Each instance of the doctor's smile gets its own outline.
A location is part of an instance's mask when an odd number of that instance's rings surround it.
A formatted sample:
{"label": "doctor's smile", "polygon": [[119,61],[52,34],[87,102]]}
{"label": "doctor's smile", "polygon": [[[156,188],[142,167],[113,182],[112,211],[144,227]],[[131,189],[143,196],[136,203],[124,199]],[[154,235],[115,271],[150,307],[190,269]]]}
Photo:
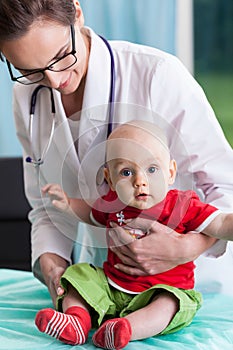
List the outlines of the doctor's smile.
{"label": "doctor's smile", "polygon": [[71,79],[72,72],[71,74],[70,72],[69,78],[67,80],[60,84],[58,90],[60,91],[64,89],[69,86]]}

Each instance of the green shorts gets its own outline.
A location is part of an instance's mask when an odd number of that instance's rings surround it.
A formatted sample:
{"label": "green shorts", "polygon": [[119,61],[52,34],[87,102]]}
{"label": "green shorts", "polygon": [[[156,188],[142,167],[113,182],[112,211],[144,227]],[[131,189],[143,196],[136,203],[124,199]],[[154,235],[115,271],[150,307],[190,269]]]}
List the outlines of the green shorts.
{"label": "green shorts", "polygon": [[[87,263],[79,263],[71,266],[66,270],[61,279],[61,283],[66,291],[68,283],[72,285],[92,308],[93,311],[91,315],[93,328],[98,328],[104,320],[119,317],[124,317],[130,313],[142,308],[149,304],[154,296],[159,294],[164,291],[167,291],[176,296],[179,301],[179,310],[174,317],[171,322],[160,334],[166,334],[178,331],[179,330],[190,324],[197,311],[201,307],[202,297],[199,292],[192,290],[185,290],[162,284],[156,285],[145,291],[135,295],[130,294],[120,291],[109,285],[107,278],[104,273],[102,268],[96,267]],[[62,310],[62,297],[59,297],[57,301],[57,306],[58,310]]]}

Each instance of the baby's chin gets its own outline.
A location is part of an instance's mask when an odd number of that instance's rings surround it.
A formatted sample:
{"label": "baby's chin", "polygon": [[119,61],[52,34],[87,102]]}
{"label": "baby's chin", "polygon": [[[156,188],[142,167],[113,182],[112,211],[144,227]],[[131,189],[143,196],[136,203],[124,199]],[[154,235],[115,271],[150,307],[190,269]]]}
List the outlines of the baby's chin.
{"label": "baby's chin", "polygon": [[132,200],[134,201],[130,201],[127,205],[128,206],[136,208],[140,210],[144,210],[149,209],[155,205],[156,204],[150,203],[148,202],[150,201],[142,201]]}
{"label": "baby's chin", "polygon": [[151,208],[155,205],[153,205],[142,203],[135,205],[134,207],[140,210],[146,210]]}
{"label": "baby's chin", "polygon": [[140,210],[146,210],[151,208],[160,203],[163,199],[155,199],[150,197],[146,200],[140,200],[134,199],[128,202],[127,205],[125,202],[124,204],[128,206],[136,208]]}

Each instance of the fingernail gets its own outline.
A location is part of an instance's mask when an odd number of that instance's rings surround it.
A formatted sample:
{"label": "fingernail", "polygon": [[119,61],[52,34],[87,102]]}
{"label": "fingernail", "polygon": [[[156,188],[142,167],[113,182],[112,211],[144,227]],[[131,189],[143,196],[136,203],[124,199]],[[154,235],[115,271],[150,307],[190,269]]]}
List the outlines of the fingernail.
{"label": "fingernail", "polygon": [[63,288],[59,287],[57,289],[57,295],[62,295],[63,293]]}
{"label": "fingernail", "polygon": [[117,227],[117,224],[113,222],[110,222],[110,225],[112,228]]}

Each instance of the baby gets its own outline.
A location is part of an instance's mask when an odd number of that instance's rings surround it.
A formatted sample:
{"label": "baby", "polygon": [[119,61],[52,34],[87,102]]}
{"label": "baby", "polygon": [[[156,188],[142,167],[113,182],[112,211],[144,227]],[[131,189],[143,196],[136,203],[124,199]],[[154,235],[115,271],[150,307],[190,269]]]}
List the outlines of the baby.
{"label": "baby", "polygon": [[[117,264],[122,262],[110,248],[107,259],[102,268],[84,263],[70,266],[61,278],[61,283],[66,292],[57,302],[58,311],[47,309],[40,310],[36,317],[36,324],[40,331],[44,332],[66,343],[74,345],[85,343],[91,328],[97,328],[92,338],[94,345],[106,349],[120,349],[126,346],[129,341],[175,332],[190,324],[196,312],[200,308],[202,300],[201,294],[194,290],[194,262],[189,262],[178,266],[164,273],[145,276],[136,276],[128,275],[117,269]],[[115,223],[123,227],[132,235],[132,239],[145,239],[150,230],[143,231],[131,229],[130,220],[139,217],[146,219],[150,222],[157,221],[174,229],[181,234],[195,231],[227,239],[233,233],[233,214],[224,214],[212,206],[201,202],[196,194],[192,191],[169,190],[169,186],[173,184],[176,176],[176,161],[171,159],[165,135],[156,125],[143,121],[133,121],[121,125],[113,131],[107,141],[106,164],[104,171],[105,178],[109,185],[109,192],[90,207],[86,201],[68,197],[58,185],[48,184],[42,190],[53,198],[53,204],[60,210],[68,210],[77,214],[82,220],[93,225],[109,227]],[[109,248],[115,244],[107,235]]]}

